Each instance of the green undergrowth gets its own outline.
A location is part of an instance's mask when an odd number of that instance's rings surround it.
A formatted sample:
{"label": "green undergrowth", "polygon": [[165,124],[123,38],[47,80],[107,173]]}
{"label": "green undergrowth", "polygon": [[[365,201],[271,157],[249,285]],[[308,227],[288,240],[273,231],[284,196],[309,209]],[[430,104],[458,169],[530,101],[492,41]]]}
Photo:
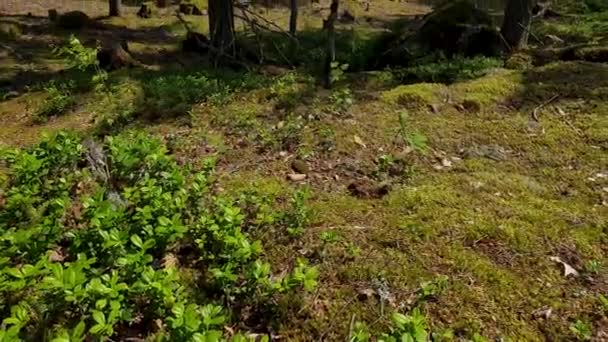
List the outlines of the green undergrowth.
{"label": "green undergrowth", "polygon": [[223,340],[244,341],[247,335],[228,333],[223,326],[232,326],[231,331],[248,333],[249,320],[266,329],[280,320],[281,305],[288,296],[294,306],[302,292],[298,289],[311,291],[316,287],[317,269],[302,259],[293,258],[279,269],[265,260],[261,242],[249,238],[252,234],[276,226],[275,234],[287,234],[294,227],[304,230],[306,223],[305,199],[296,197],[292,209],[286,208],[284,213],[273,211],[274,203],[245,195],[232,197],[214,192],[213,160],[208,160],[200,171],[177,165],[161,142],[140,133],[128,132],[99,143],[63,133],[45,139],[38,145],[25,150],[8,150],[2,153],[8,169],[2,189],[2,210],[0,215],[1,253],[0,290],[3,294],[0,309],[4,318],[1,332],[2,340],[41,339],[59,341],[89,339],[122,339],[136,336],[164,340],[218,341]]}
{"label": "green undergrowth", "polygon": [[554,35],[564,40],[569,43],[605,43],[608,38],[608,8],[601,11],[591,12],[569,15],[563,18],[536,21],[532,27],[536,37],[543,38],[549,34]]}

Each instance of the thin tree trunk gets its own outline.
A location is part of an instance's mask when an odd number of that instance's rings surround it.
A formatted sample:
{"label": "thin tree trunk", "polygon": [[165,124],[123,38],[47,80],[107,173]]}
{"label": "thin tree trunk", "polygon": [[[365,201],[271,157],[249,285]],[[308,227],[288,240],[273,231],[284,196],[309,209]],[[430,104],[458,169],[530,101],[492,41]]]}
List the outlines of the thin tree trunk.
{"label": "thin tree trunk", "polygon": [[501,31],[502,34],[512,51],[513,50],[518,50],[526,47],[528,40],[532,18],[532,10],[537,0],[508,0],[505,10],[503,23]]}
{"label": "thin tree trunk", "polygon": [[234,28],[234,12],[232,0],[209,0],[208,3],[209,28],[211,44],[216,49],[215,64],[218,64],[224,54],[225,55],[231,57],[236,57],[235,31]]}
{"label": "thin tree trunk", "polygon": [[324,22],[324,27],[327,31],[327,49],[322,82],[325,88],[330,89],[332,84],[331,74],[332,68],[332,64],[335,60],[336,56],[336,51],[335,42],[336,38],[335,31],[335,23],[338,14],[339,0],[332,0],[330,8],[330,14]]}
{"label": "thin tree trunk", "polygon": [[121,0],[109,0],[109,16],[120,16],[121,14]]}
{"label": "thin tree trunk", "polygon": [[297,31],[297,27],[298,9],[298,1],[296,0],[292,0],[290,1],[291,7],[290,22],[290,26],[289,31],[291,35],[295,36]]}

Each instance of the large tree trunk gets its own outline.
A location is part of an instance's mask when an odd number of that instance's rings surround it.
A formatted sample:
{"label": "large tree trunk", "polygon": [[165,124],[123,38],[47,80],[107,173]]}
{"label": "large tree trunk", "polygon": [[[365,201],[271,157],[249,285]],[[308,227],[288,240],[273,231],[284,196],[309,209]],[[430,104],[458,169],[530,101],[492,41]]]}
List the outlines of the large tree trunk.
{"label": "large tree trunk", "polygon": [[121,14],[121,0],[109,0],[109,16],[120,16]]}
{"label": "large tree trunk", "polygon": [[323,73],[323,77],[322,82],[325,88],[331,88],[332,82],[331,76],[332,68],[332,64],[335,60],[336,56],[336,51],[335,42],[336,38],[335,29],[335,22],[338,16],[338,12],[339,0],[332,0],[330,8],[330,13],[328,17],[323,24],[325,30],[327,30],[327,47],[326,58]]}
{"label": "large tree trunk", "polygon": [[537,0],[508,0],[504,14],[504,19],[501,31],[502,34],[509,46],[513,50],[518,50],[526,47],[528,40],[532,18],[532,10]]}
{"label": "large tree trunk", "polygon": [[290,21],[290,25],[289,30],[290,34],[295,36],[296,35],[297,27],[298,7],[298,1],[296,0],[291,0],[290,3],[291,8]]}
{"label": "large tree trunk", "polygon": [[208,3],[209,28],[211,44],[213,48],[212,52],[215,56],[215,60],[216,64],[221,60],[222,56],[235,57],[236,53],[233,7],[232,0],[209,0]]}

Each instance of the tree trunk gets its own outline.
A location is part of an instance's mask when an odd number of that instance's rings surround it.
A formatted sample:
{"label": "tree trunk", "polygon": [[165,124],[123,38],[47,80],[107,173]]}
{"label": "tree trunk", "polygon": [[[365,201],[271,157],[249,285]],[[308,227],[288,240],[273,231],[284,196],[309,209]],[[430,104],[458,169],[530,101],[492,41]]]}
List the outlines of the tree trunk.
{"label": "tree trunk", "polygon": [[332,0],[330,8],[330,14],[326,20],[324,21],[323,26],[327,31],[327,53],[324,67],[323,78],[322,82],[325,88],[330,89],[332,81],[331,76],[332,68],[332,64],[335,60],[336,56],[335,39],[336,41],[335,30],[335,25],[334,25],[338,15],[339,0]]}
{"label": "tree trunk", "polygon": [[121,14],[121,0],[109,0],[109,16],[120,16]]}
{"label": "tree trunk", "polygon": [[232,0],[209,0],[208,3],[209,28],[211,44],[214,49],[212,52],[215,56],[216,65],[223,57],[235,57],[236,55],[235,35],[234,24],[234,12]]}
{"label": "tree trunk", "polygon": [[512,51],[513,50],[518,50],[526,47],[530,31],[530,27],[532,18],[532,10],[537,0],[508,0],[504,14],[504,19],[501,31],[502,34]]}
{"label": "tree trunk", "polygon": [[290,34],[294,36],[296,35],[297,27],[298,7],[298,1],[296,0],[291,0],[290,2],[291,8],[290,21],[289,30]]}

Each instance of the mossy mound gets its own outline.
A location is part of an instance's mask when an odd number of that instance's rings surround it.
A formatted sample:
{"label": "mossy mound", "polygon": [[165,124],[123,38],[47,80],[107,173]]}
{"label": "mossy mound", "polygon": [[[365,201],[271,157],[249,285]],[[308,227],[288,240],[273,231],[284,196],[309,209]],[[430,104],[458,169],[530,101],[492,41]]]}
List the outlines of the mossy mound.
{"label": "mossy mound", "polygon": [[414,64],[420,59],[441,51],[448,56],[460,55],[467,56],[496,56],[501,54],[504,49],[500,33],[493,24],[493,19],[488,13],[477,8],[471,0],[459,0],[447,3],[426,16],[419,24],[415,30],[399,35],[388,41],[386,52],[383,54],[384,64],[407,66]]}
{"label": "mossy mound", "polygon": [[384,92],[381,96],[382,101],[391,104],[395,104],[407,107],[408,108],[414,108],[429,105],[439,101],[441,99],[441,95],[447,93],[447,88],[445,85],[434,83],[416,83],[418,84],[405,85],[399,86],[393,89]]}
{"label": "mossy mound", "polygon": [[61,28],[70,30],[81,29],[88,25],[91,21],[88,15],[83,12],[79,11],[71,11],[66,13],[62,14],[57,17],[56,22],[57,26]]}
{"label": "mossy mound", "polygon": [[18,38],[21,34],[21,31],[18,25],[8,22],[4,22],[6,23],[0,23],[0,38],[7,40],[14,40]]}

